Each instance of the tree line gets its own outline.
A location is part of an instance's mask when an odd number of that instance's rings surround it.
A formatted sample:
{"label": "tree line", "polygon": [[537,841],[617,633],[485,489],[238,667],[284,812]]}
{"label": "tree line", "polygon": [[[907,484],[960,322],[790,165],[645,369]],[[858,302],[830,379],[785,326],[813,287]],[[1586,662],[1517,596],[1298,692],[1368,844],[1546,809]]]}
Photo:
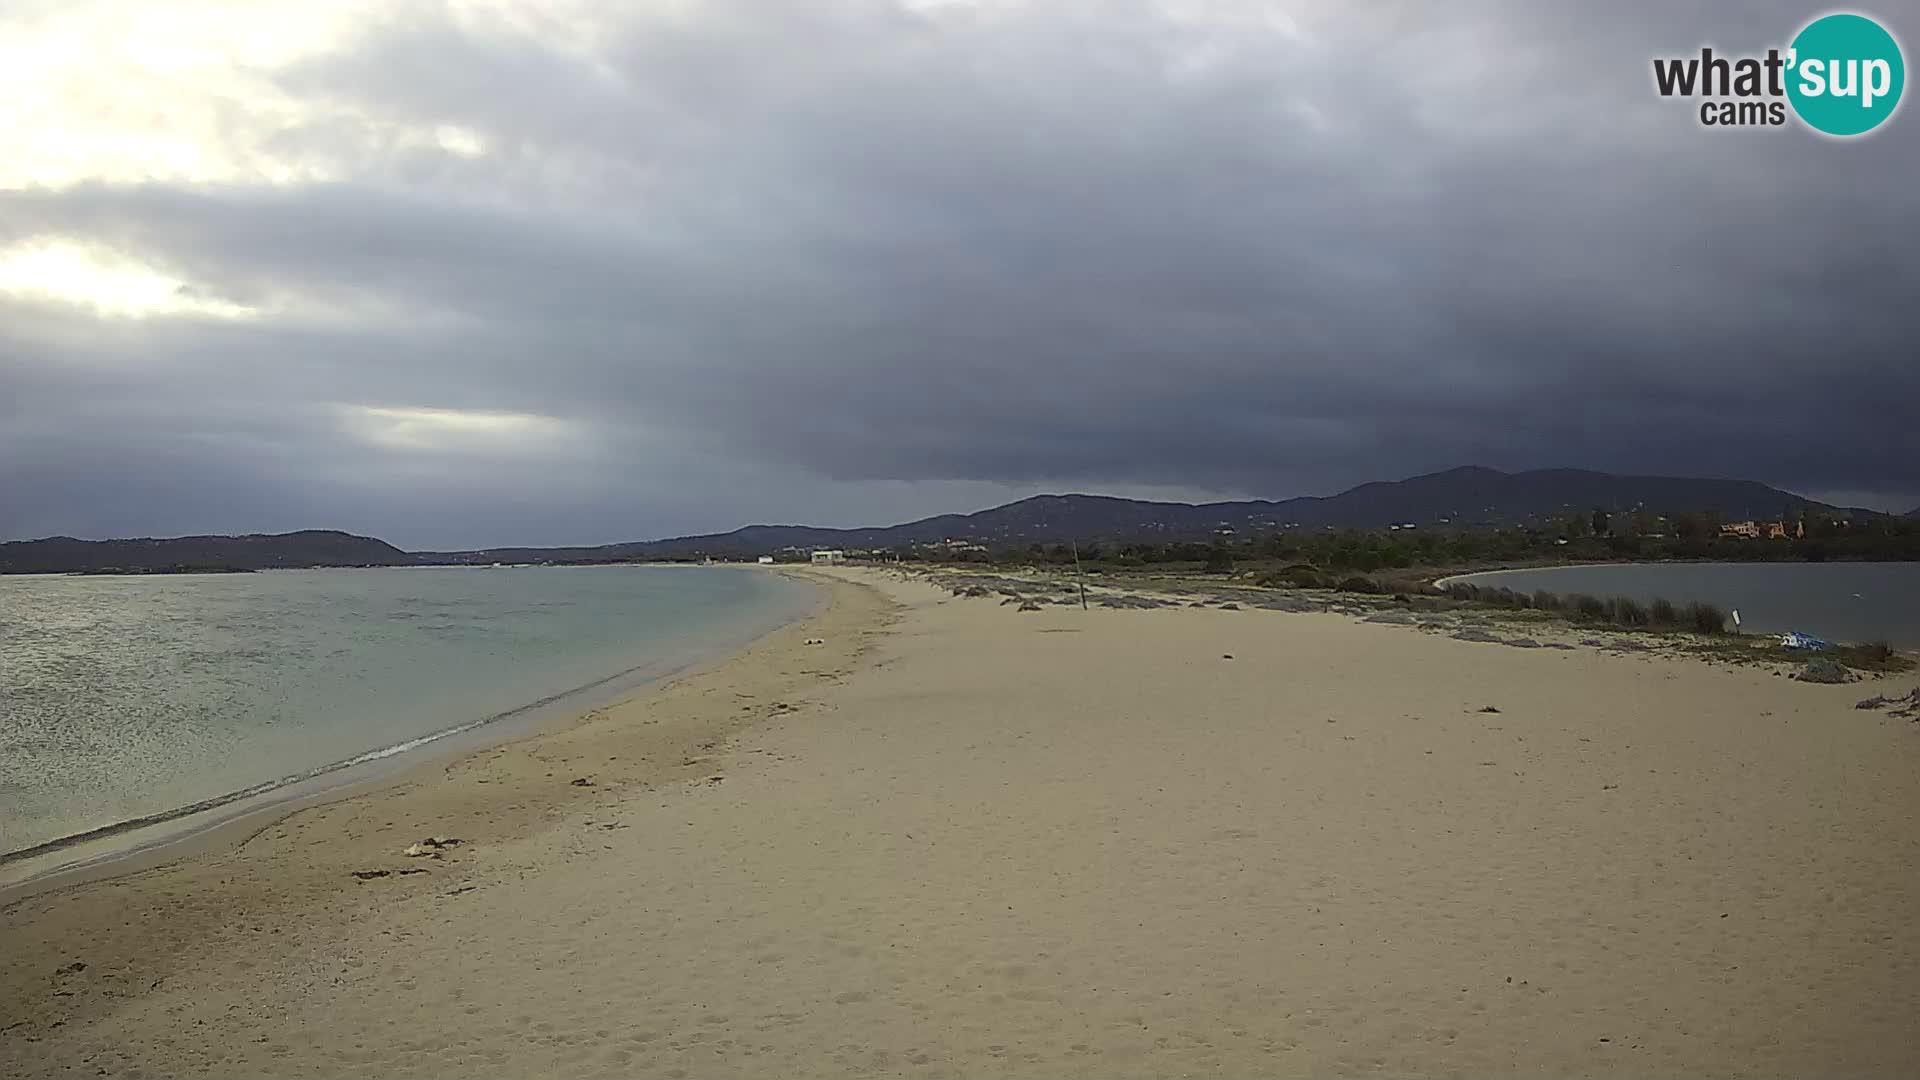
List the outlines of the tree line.
{"label": "tree line", "polygon": [[[1542,525],[1479,529],[1289,530],[1247,538],[1225,535],[1211,542],[1095,541],[1078,545],[1079,561],[1094,568],[1169,567],[1172,563],[1213,572],[1230,572],[1239,563],[1297,563],[1324,571],[1365,573],[1416,568],[1451,569],[1502,563],[1685,560],[1737,561],[1920,560],[1920,520],[1882,516],[1846,520],[1814,514],[1780,517],[1790,534],[1787,539],[1749,539],[1722,535],[1717,514],[1677,514],[1665,519],[1595,510]],[[919,550],[898,552],[903,558],[1002,564],[1072,565],[1076,549],[1067,543],[1029,543],[984,551],[937,555]]]}

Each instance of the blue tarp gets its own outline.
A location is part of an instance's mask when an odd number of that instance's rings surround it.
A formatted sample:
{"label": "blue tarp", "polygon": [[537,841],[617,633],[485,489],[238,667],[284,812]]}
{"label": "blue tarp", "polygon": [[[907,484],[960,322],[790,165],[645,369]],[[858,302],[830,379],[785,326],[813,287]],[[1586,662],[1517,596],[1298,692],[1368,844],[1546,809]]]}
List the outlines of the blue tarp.
{"label": "blue tarp", "polygon": [[1807,634],[1795,631],[1784,634],[1781,639],[1782,646],[1789,649],[1800,649],[1816,651],[1831,647],[1830,643]]}

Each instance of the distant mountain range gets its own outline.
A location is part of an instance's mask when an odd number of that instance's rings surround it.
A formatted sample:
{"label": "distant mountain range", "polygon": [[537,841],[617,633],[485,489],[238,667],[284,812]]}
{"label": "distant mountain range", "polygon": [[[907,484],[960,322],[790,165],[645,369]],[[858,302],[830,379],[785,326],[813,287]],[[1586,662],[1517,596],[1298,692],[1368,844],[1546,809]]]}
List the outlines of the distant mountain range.
{"label": "distant mountain range", "polygon": [[0,573],[115,572],[164,572],[214,569],[229,570],[414,564],[416,557],[380,540],[329,530],[309,530],[292,533],[90,541],[64,537],[0,543]]}
{"label": "distant mountain range", "polygon": [[696,556],[741,557],[809,547],[894,548],[957,540],[1002,547],[1076,540],[1183,540],[1211,538],[1225,530],[1241,535],[1289,528],[1382,528],[1395,524],[1468,528],[1536,522],[1593,511],[1714,512],[1726,520],[1777,519],[1784,513],[1811,510],[1849,516],[1872,512],[1834,507],[1752,481],[1617,475],[1568,468],[1510,473],[1479,467],[1462,467],[1397,481],[1367,483],[1333,496],[1194,504],[1157,502],[1078,494],[1037,496],[972,514],[936,516],[895,526],[841,529],[794,525],[754,525],[723,533],[584,547],[548,548],[513,547],[451,552],[404,552],[378,540],[325,530],[266,536],[93,541],[58,538],[0,544],[0,573],[117,569],[148,571],[184,566],[274,567],[611,561]]}
{"label": "distant mountain range", "polygon": [[1037,496],[972,514],[938,516],[889,527],[838,529],[791,525],[753,525],[729,532],[584,548],[553,549],[515,548],[429,554],[434,560],[451,562],[673,557],[691,554],[737,556],[808,547],[888,548],[958,539],[997,546],[1099,539],[1177,540],[1209,538],[1225,527],[1241,533],[1287,528],[1378,528],[1405,523],[1467,527],[1526,523],[1599,508],[1620,512],[1640,507],[1656,512],[1713,511],[1728,519],[1777,518],[1785,511],[1806,509],[1851,513],[1752,481],[1631,476],[1567,469],[1507,473],[1483,467],[1461,467],[1399,481],[1367,483],[1333,496],[1194,504],[1159,502],[1077,494]]}

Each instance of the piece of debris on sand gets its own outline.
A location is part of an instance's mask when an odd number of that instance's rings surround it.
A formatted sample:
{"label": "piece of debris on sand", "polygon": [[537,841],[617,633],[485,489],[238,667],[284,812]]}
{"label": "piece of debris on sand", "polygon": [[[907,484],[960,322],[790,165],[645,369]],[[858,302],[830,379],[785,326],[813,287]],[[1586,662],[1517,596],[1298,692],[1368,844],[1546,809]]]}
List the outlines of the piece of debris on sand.
{"label": "piece of debris on sand", "polygon": [[407,847],[402,854],[411,857],[443,858],[442,852],[462,844],[462,840],[450,837],[427,837]]}
{"label": "piece of debris on sand", "polygon": [[1873,710],[1888,708],[1890,716],[1920,720],[1920,686],[1917,686],[1906,695],[1891,697],[1878,695],[1859,701],[1855,707],[1862,710]]}

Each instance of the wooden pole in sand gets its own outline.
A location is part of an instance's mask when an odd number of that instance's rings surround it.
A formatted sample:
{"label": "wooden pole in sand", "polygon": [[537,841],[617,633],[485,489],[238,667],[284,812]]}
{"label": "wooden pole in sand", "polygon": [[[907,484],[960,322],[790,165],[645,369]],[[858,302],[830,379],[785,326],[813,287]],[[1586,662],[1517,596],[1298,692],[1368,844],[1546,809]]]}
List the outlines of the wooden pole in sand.
{"label": "wooden pole in sand", "polygon": [[1083,610],[1089,610],[1088,605],[1084,576],[1077,550],[1077,541],[1070,538],[1075,564]]}

